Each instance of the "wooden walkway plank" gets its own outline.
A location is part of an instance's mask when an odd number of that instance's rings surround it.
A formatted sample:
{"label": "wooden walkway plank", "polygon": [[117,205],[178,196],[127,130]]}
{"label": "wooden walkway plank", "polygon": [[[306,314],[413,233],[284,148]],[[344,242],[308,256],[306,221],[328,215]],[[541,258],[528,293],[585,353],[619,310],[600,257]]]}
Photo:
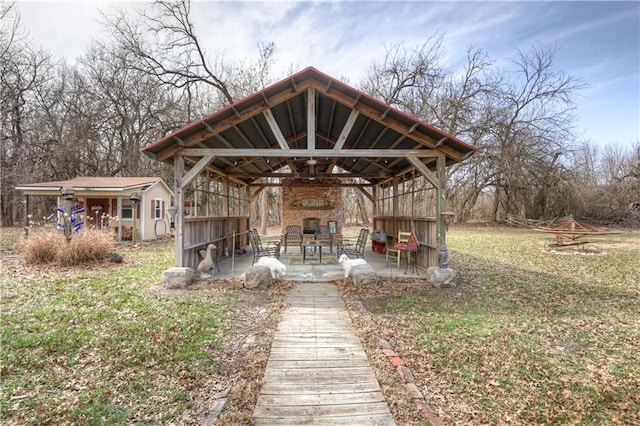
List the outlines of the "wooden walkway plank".
{"label": "wooden walkway plank", "polygon": [[290,292],[287,298],[287,306],[275,335],[257,403],[253,415],[254,425],[396,425],[360,341],[356,335],[344,304],[334,285],[326,283],[298,283]]}

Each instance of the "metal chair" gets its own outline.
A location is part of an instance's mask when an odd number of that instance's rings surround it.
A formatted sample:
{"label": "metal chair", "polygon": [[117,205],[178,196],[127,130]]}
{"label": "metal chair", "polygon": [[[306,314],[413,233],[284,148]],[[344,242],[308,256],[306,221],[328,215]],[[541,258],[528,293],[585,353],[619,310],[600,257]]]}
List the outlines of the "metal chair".
{"label": "metal chair", "polygon": [[280,253],[281,245],[280,241],[270,241],[264,244],[262,242],[256,228],[249,231],[250,241],[252,248],[254,256],[253,263],[255,263],[259,258],[264,257],[274,257],[279,259]]}
{"label": "metal chair", "polygon": [[362,228],[360,231],[357,241],[355,243],[348,240],[344,240],[338,245],[337,250],[337,255],[338,257],[343,254],[345,254],[349,257],[359,257],[364,258],[364,251],[369,231],[368,229]]}
{"label": "metal chair", "polygon": [[329,225],[319,225],[316,231],[315,235],[315,239],[319,242],[326,244],[328,244],[330,249],[330,253],[333,253],[333,235],[330,231]]}
{"label": "metal chair", "polygon": [[286,253],[289,245],[297,245],[300,249],[303,242],[303,238],[302,227],[299,225],[289,225],[286,227],[286,231],[284,235],[284,252]]}

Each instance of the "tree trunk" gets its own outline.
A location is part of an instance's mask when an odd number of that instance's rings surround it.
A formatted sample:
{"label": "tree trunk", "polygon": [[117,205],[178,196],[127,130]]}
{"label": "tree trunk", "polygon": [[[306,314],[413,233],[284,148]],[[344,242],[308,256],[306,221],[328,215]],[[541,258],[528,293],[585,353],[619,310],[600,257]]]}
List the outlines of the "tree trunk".
{"label": "tree trunk", "polygon": [[268,219],[269,203],[269,196],[268,189],[264,189],[260,195],[261,199],[261,206],[260,210],[261,210],[260,214],[261,218],[261,234],[265,235],[267,232]]}
{"label": "tree trunk", "polygon": [[363,194],[358,191],[357,191],[355,195],[356,197],[356,204],[360,214],[362,224],[364,225],[368,225],[369,221],[368,216],[366,211],[366,207]]}

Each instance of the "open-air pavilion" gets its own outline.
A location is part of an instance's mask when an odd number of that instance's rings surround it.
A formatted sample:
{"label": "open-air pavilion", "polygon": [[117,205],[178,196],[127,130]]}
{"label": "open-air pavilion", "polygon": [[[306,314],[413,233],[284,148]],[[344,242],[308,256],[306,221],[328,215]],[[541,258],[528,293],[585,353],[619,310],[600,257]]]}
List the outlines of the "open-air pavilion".
{"label": "open-air pavilion", "polygon": [[397,110],[313,68],[309,67],[181,129],[142,149],[151,158],[173,165],[175,203],[171,211],[175,218],[175,265],[196,268],[200,259],[198,252],[212,243],[218,247],[218,256],[229,255],[233,250],[249,245],[248,233],[250,226],[249,204],[261,191],[270,186],[282,187],[282,233],[287,225],[305,225],[305,220],[336,223],[338,235],[344,223],[342,187],[354,187],[373,203],[373,230],[384,230],[390,245],[399,231],[413,231],[420,243],[416,264],[424,268],[437,265],[439,249],[446,245],[446,222],[449,215],[445,203],[446,167],[462,161],[475,152],[475,148],[446,133]]}

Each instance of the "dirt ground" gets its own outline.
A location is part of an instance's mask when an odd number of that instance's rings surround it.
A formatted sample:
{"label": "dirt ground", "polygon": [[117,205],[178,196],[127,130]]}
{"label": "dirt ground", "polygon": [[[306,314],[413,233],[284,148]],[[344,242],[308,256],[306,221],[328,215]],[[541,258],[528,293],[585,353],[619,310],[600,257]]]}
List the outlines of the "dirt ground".
{"label": "dirt ground", "polygon": [[[277,281],[267,290],[243,290],[241,281],[237,279],[215,284],[204,282],[193,287],[188,291],[192,296],[194,292],[228,292],[237,297],[231,322],[234,326],[225,331],[221,347],[211,355],[220,360],[220,373],[205,387],[200,390],[196,398],[197,403],[192,410],[177,420],[177,424],[197,424],[204,420],[204,425],[250,425],[252,413],[256,403],[275,331],[284,306],[284,298],[294,283],[282,280]],[[381,348],[380,338],[392,342],[395,331],[377,319],[364,308],[363,300],[393,297],[394,294],[416,288],[415,284],[404,282],[384,282],[374,288],[364,289],[353,286],[350,280],[340,280],[335,283],[340,289],[357,333],[361,340],[396,422],[402,425],[423,425],[425,420],[407,392],[402,379]],[[182,293],[171,291],[177,298]]]}
{"label": "dirt ground", "polygon": [[[293,282],[282,280],[275,281],[268,290],[245,290],[240,279],[224,281],[201,282],[191,286],[188,290],[166,290],[156,287],[149,289],[148,293],[183,297],[187,294],[217,294],[233,301],[233,312],[218,349],[210,355],[219,361],[219,371],[204,387],[194,390],[190,399],[195,402],[193,407],[174,420],[173,425],[250,425],[253,411],[261,385],[273,337],[284,306],[284,300]],[[383,321],[376,321],[375,317],[364,308],[363,300],[389,297],[415,287],[411,280],[394,281],[388,280],[372,288],[358,288],[352,285],[351,280],[340,280],[335,283],[340,289],[357,333],[361,340],[396,422],[402,425],[418,425],[425,424],[417,408],[412,402],[396,369],[382,351],[379,337],[392,342],[395,331]],[[13,248],[3,247],[2,251],[3,265],[19,269],[21,264],[17,251]]]}

